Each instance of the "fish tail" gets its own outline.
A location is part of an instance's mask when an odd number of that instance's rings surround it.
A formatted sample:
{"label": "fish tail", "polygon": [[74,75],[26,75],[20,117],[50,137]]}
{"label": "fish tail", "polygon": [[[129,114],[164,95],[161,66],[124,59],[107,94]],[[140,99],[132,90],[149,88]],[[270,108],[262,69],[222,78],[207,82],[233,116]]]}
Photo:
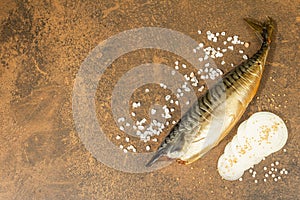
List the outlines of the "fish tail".
{"label": "fish tail", "polygon": [[159,158],[165,155],[166,155],[166,149],[164,148],[162,148],[158,150],[151,159],[145,166],[147,167],[151,167]]}
{"label": "fish tail", "polygon": [[244,19],[247,23],[256,33],[263,42],[269,44],[271,43],[271,39],[275,24],[274,20],[272,18],[268,17],[268,18],[266,21],[262,22],[260,22],[254,19],[250,18],[246,18]]}

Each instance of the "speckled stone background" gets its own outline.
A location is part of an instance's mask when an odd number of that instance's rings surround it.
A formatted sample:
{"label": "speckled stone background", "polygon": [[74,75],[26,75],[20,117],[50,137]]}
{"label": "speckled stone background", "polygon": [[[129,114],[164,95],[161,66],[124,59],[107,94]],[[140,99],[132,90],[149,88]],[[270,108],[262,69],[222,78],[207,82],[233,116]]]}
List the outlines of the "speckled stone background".
{"label": "speckled stone background", "polygon": [[[299,139],[299,88],[299,45],[300,5],[298,0],[278,1],[206,1],[153,1],[143,0],[117,1],[35,0],[1,0],[0,5],[0,98],[1,127],[0,138],[0,199],[137,199],[300,199]],[[274,38],[275,42],[271,49],[262,83],[257,95],[241,119],[245,119],[255,112],[262,110],[272,111],[284,119],[289,129],[289,137],[286,147],[287,153],[280,151],[270,156],[255,168],[262,178],[262,168],[277,160],[290,173],[277,182],[272,181],[255,183],[249,172],[245,174],[243,181],[228,182],[221,179],[216,169],[216,163],[224,148],[236,132],[236,126],[232,131],[218,146],[201,159],[188,166],[179,165],[175,163],[161,170],[150,173],[138,174],[124,173],[108,167],[94,159],[81,142],[75,130],[72,115],[72,91],[76,74],[81,64],[90,51],[102,41],[117,33],[134,28],[150,26],[167,28],[179,31],[197,40],[197,30],[226,31],[229,35],[238,34],[242,38],[250,42],[249,54],[255,53],[259,46],[259,41],[242,19],[247,16],[263,20],[267,14],[276,20],[278,30]],[[148,61],[164,63],[173,63],[176,57],[157,51],[141,51],[126,55],[123,60],[118,60],[110,71],[106,73],[105,82],[99,82],[111,89],[116,82],[116,78],[135,65]],[[103,112],[110,112],[109,96],[104,95],[96,107]],[[120,133],[114,123],[106,126],[106,130],[111,130],[111,134]],[[239,62],[234,56],[228,60]],[[224,71],[229,69],[223,66]]]}

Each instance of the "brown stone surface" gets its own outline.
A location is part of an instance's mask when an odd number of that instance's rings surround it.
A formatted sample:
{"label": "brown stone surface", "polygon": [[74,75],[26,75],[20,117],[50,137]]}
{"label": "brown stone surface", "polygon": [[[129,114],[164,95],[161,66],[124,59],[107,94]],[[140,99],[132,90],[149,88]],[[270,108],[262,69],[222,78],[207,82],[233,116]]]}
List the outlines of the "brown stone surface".
{"label": "brown stone surface", "polygon": [[[299,88],[299,5],[298,0],[280,1],[161,1],[136,0],[126,1],[88,1],[64,0],[40,1],[2,0],[0,4],[0,61],[0,97],[1,128],[0,141],[0,199],[177,199],[300,199],[299,139]],[[243,119],[260,110],[266,110],[276,113],[284,119],[289,129],[289,138],[286,146],[287,154],[280,151],[270,156],[256,167],[261,179],[263,166],[268,165],[278,159],[281,166],[289,170],[289,174],[277,182],[271,181],[254,183],[254,179],[247,172],[242,182],[238,181],[229,182],[221,179],[216,169],[216,163],[225,146],[236,131],[236,127],[218,146],[201,159],[188,166],[179,165],[175,163],[161,170],[150,173],[136,174],[124,173],[108,167],[94,159],[81,142],[74,127],[72,115],[72,91],[75,78],[81,64],[91,50],[104,40],[117,33],[134,28],[150,26],[167,28],[179,31],[197,40],[197,30],[226,31],[229,35],[238,34],[245,40],[250,41],[249,54],[254,53],[259,46],[259,42],[251,30],[246,26],[242,19],[250,16],[262,20],[267,14],[276,20],[278,30],[274,38],[275,42],[271,49],[262,83],[256,98],[251,104],[244,115]],[[173,63],[176,57],[165,52],[142,50],[128,54],[116,61],[111,69],[106,72],[104,78],[98,85],[107,87],[108,93],[103,93],[103,87],[99,87],[97,109],[103,113],[104,121],[111,117],[110,110],[110,92],[120,76],[135,65],[152,61],[169,64]],[[106,128],[113,137],[118,130],[115,124],[107,124]],[[236,57],[227,59],[237,62]],[[155,100],[160,100],[158,91]]]}

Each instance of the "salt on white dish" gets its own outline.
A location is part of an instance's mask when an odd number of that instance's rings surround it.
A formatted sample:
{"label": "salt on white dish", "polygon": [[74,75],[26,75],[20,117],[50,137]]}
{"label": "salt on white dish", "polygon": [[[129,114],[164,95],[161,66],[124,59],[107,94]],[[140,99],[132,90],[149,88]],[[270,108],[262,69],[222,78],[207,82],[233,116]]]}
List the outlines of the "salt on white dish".
{"label": "salt on white dish", "polygon": [[259,112],[254,114],[247,120],[240,124],[238,130],[237,135],[233,137],[232,141],[228,143],[224,150],[224,154],[219,158],[218,163],[218,171],[221,176],[226,180],[231,180],[229,181],[237,180],[242,177],[243,173],[254,165],[258,164],[260,162],[266,157],[275,152],[280,150],[286,144],[288,137],[288,131],[286,126],[283,120],[278,116],[270,112]]}

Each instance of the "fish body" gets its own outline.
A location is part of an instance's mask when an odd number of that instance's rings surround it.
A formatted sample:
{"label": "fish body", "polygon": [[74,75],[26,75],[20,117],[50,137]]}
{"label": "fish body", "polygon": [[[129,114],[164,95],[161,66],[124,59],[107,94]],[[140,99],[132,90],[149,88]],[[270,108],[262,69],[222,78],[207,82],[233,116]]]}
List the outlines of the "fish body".
{"label": "fish body", "polygon": [[274,29],[274,21],[270,18],[262,23],[252,19],[245,19],[247,23],[251,26],[262,39],[262,43],[261,47],[253,56],[224,75],[224,77],[195,102],[177,123],[166,137],[153,157],[146,165],[148,167],[152,165],[161,157],[166,157],[172,159],[176,159],[179,163],[186,164],[191,163],[200,158],[219,143],[229,132],[238,121],[257,92],[263,73],[267,56],[270,48],[272,33]]}

